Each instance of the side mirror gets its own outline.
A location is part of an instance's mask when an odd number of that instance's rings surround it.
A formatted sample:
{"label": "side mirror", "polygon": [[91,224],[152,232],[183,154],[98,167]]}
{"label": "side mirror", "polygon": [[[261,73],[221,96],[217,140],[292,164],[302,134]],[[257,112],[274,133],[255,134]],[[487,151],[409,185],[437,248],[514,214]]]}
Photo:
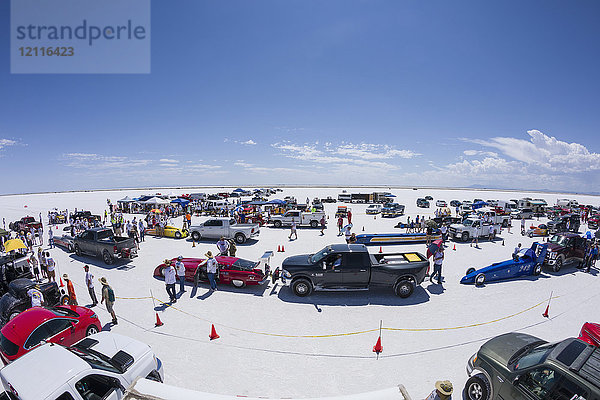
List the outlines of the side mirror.
{"label": "side mirror", "polygon": [[327,268],[325,261],[323,261],[322,264],[322,269],[324,270],[328,269]]}
{"label": "side mirror", "polygon": [[115,378],[112,377],[108,378],[108,383],[111,387],[121,390],[124,394],[125,390],[125,389],[118,378]]}

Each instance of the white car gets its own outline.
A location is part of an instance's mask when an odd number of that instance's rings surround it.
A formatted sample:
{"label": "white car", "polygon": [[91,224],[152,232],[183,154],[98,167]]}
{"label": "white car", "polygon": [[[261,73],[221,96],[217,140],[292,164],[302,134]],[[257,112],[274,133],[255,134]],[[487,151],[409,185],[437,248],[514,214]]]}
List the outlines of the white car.
{"label": "white car", "polygon": [[380,204],[370,204],[366,209],[366,214],[378,214],[382,212],[383,206]]}
{"label": "white car", "polygon": [[447,203],[443,200],[437,200],[436,203],[436,207],[447,207]]}
{"label": "white car", "polygon": [[154,354],[148,345],[131,338],[109,332],[101,332],[90,336],[70,347],[47,343],[31,351],[0,370],[0,377],[4,390],[20,400],[45,400],[68,399],[82,400],[95,399],[121,400],[126,390],[137,378],[145,378],[162,382],[163,378],[162,363]]}

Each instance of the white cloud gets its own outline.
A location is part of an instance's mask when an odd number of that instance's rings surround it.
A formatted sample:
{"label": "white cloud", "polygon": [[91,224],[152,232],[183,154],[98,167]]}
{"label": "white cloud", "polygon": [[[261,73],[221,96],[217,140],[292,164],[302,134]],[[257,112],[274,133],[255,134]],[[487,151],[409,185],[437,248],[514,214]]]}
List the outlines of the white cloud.
{"label": "white cloud", "polygon": [[249,139],[249,140],[241,142],[239,142],[240,144],[247,145],[254,145],[258,144],[251,139]]}
{"label": "white cloud", "polygon": [[17,144],[17,141],[8,139],[0,139],[0,149],[2,149],[6,147],[13,146]]}
{"label": "white cloud", "polygon": [[531,130],[527,132],[530,138],[526,140],[508,137],[495,137],[488,140],[466,140],[483,146],[495,148],[508,157],[526,164],[536,166],[550,172],[567,173],[571,173],[600,170],[600,154],[591,152],[583,145],[576,143],[568,143],[546,135],[538,130]]}
{"label": "white cloud", "polygon": [[160,159],[159,162],[166,163],[175,164],[179,163],[179,160],[163,158],[164,159]]}
{"label": "white cloud", "polygon": [[498,154],[494,152],[481,151],[477,150],[465,150],[463,153],[464,155],[469,156],[483,156],[498,157]]}
{"label": "white cloud", "polygon": [[343,144],[335,149],[335,153],[342,155],[364,159],[387,159],[396,157],[408,159],[421,155],[410,150],[398,150],[388,145],[362,143],[360,144]]}

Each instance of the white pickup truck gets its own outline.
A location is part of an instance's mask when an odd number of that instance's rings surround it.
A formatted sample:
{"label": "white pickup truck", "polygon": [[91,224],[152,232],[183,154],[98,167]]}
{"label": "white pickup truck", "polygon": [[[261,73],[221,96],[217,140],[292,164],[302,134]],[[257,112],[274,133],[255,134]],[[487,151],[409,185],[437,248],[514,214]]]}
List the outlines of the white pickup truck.
{"label": "white pickup truck", "polygon": [[108,332],[102,332],[89,336],[68,348],[57,344],[45,344],[26,354],[0,370],[0,377],[5,393],[0,395],[0,399],[37,400],[87,400],[94,399],[119,400],[123,398],[128,387],[140,377],[158,381],[163,381],[162,363],[154,354],[149,346],[131,338]]}
{"label": "white pickup truck", "polygon": [[259,224],[239,224],[232,218],[212,218],[199,225],[191,226],[190,233],[194,241],[199,241],[204,238],[207,239],[219,239],[220,237],[224,237],[228,239],[234,239],[238,244],[242,244],[247,240],[258,236],[260,232],[260,228]]}
{"label": "white pickup truck", "polygon": [[480,208],[474,212],[482,219],[486,222],[490,222],[494,224],[499,224],[503,226],[501,227],[507,228],[511,221],[511,215],[498,215],[494,210],[487,208]]}
{"label": "white pickup truck", "polygon": [[292,226],[292,220],[294,220],[298,226],[305,225],[309,225],[314,228],[318,227],[320,223],[321,218],[325,216],[325,212],[302,212],[299,210],[289,210],[283,215],[277,215],[271,216],[270,221],[277,229],[283,226]]}
{"label": "white pickup truck", "polygon": [[448,234],[451,239],[458,240],[467,241],[475,238],[488,237],[490,233],[490,227],[492,227],[494,237],[500,232],[501,226],[500,224],[484,224],[482,220],[478,218],[468,217],[460,224],[451,224],[448,231]]}

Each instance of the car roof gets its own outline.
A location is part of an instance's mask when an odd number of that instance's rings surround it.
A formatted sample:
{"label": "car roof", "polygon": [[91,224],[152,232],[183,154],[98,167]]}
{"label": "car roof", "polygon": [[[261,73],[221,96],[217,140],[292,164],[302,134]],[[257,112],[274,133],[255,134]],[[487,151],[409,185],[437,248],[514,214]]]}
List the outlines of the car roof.
{"label": "car roof", "polygon": [[[48,343],[36,348],[5,367],[0,372],[3,380],[18,389],[19,398],[28,399],[43,399],[57,390],[69,379],[91,368],[85,361],[62,346]],[[32,379],[36,381],[32,385]]]}
{"label": "car roof", "polygon": [[[6,338],[21,346],[25,341],[32,331],[45,322],[54,318],[63,318],[56,315],[50,308],[42,307],[32,307],[22,312],[6,324],[0,331]],[[62,307],[76,312],[75,306],[69,307]]]}

